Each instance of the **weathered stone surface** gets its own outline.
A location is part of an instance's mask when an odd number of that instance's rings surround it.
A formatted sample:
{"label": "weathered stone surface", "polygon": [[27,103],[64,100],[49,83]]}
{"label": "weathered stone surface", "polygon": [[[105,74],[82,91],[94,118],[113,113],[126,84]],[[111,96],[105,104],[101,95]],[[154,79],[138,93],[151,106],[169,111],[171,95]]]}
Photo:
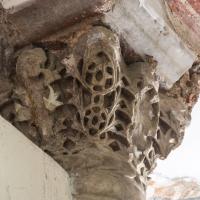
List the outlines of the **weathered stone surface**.
{"label": "weathered stone surface", "polygon": [[[75,189],[73,194],[75,199],[133,199],[144,199],[147,178],[154,168],[158,157],[165,158],[173,148],[179,145],[183,136],[184,129],[190,119],[189,115],[194,99],[193,92],[197,95],[199,91],[198,83],[199,77],[198,63],[169,91],[159,90],[159,83],[156,73],[156,63],[150,55],[136,61],[132,60],[130,64],[125,63],[120,42],[118,35],[109,29],[102,26],[94,26],[90,25],[86,29],[73,32],[68,38],[64,38],[64,44],[68,41],[70,46],[48,46],[48,40],[24,48],[15,53],[15,60],[12,76],[3,75],[0,80],[4,84],[8,83],[6,92],[2,89],[0,113],[5,118],[11,122],[28,137],[56,160],[62,167],[68,171],[73,181]],[[50,44],[55,44],[51,39]]]}
{"label": "weathered stone surface", "polygon": [[[158,82],[155,75],[155,62],[149,58],[146,62],[137,63],[127,66],[124,62],[120,50],[120,44],[117,35],[105,28],[101,27],[96,27],[79,37],[75,46],[70,54],[66,56],[62,63],[50,52],[47,54],[40,48],[30,48],[20,51],[17,56],[16,69],[16,73],[13,78],[14,84],[13,92],[11,97],[12,101],[7,103],[1,110],[2,115],[12,122],[17,127],[62,165],[71,175],[75,179],[77,190],[76,196],[81,198],[87,195],[93,195],[100,196],[108,190],[109,196],[113,198],[120,195],[129,199],[134,195],[137,200],[143,198],[147,176],[153,168],[155,159],[155,154],[153,146],[153,139],[157,131],[159,116],[158,93]],[[88,172],[89,168],[96,173],[99,169],[100,176],[106,185],[106,182],[109,186],[93,192],[81,180],[87,177],[94,186],[99,177]],[[115,168],[119,174],[117,178],[124,181],[123,187],[119,181],[113,185],[109,182],[113,178],[108,179],[106,178],[109,173],[111,177]],[[118,157],[119,166],[114,164],[114,169],[110,169],[116,161],[115,155]],[[125,193],[121,194],[115,187],[122,187]],[[99,150],[99,157],[93,157]],[[10,115],[7,115],[9,109],[11,109]],[[102,165],[106,172],[102,171]],[[79,191],[78,187],[83,188]],[[114,176],[112,181],[115,182]],[[78,177],[74,176],[78,173]]]}

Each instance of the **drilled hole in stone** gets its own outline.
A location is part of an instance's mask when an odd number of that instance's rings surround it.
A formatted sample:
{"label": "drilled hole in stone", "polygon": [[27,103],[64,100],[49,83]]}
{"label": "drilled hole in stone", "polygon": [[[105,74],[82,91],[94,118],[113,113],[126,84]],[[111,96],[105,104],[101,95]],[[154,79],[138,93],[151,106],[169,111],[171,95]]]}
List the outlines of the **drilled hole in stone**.
{"label": "drilled hole in stone", "polygon": [[127,106],[124,101],[121,101],[120,103],[120,107],[123,109],[127,108]]}
{"label": "drilled hole in stone", "polygon": [[111,131],[108,132],[108,136],[111,140],[112,139],[116,140],[127,147],[129,146],[129,142],[127,141],[126,137],[123,136],[115,133]]}
{"label": "drilled hole in stone", "polygon": [[39,81],[40,80],[44,79],[44,74],[42,73],[41,72],[38,76]]}
{"label": "drilled hole in stone", "polygon": [[90,129],[89,130],[89,134],[93,136],[97,133],[97,130],[93,128],[92,128]]}
{"label": "drilled hole in stone", "polygon": [[139,81],[137,84],[138,89],[142,89],[144,86],[144,85],[143,81]]}
{"label": "drilled hole in stone", "polygon": [[105,128],[106,123],[105,122],[101,122],[103,123],[100,123],[99,128],[101,131],[104,127]]}
{"label": "drilled hole in stone", "polygon": [[113,75],[113,68],[108,66],[106,69],[106,72],[111,75]]}
{"label": "drilled hole in stone", "polygon": [[92,110],[93,108],[94,113],[99,113],[101,109],[99,108],[101,107],[93,107]]}
{"label": "drilled hole in stone", "polygon": [[124,88],[122,88],[121,93],[124,98],[128,101],[131,102],[135,99],[133,94],[128,90]]}
{"label": "drilled hole in stone", "polygon": [[121,131],[124,130],[123,126],[121,124],[117,124],[116,126],[115,124],[115,127],[117,131]]}
{"label": "drilled hole in stone", "polygon": [[100,136],[100,139],[105,139],[106,137],[106,133],[102,133]]}
{"label": "drilled hole in stone", "polygon": [[91,110],[87,110],[85,114],[87,115],[85,116],[87,116],[91,114]]}
{"label": "drilled hole in stone", "polygon": [[98,103],[100,100],[100,95],[99,97],[98,95],[94,97],[94,103]]}
{"label": "drilled hole in stone", "polygon": [[172,128],[164,121],[160,118],[159,123],[160,128],[163,134],[164,134],[170,129]]}
{"label": "drilled hole in stone", "polygon": [[59,71],[59,74],[63,77],[66,73],[66,69],[63,69]]}
{"label": "drilled hole in stone", "polygon": [[98,85],[96,85],[93,87],[94,91],[100,92],[101,90],[102,92],[102,86]]}
{"label": "drilled hole in stone", "polygon": [[94,71],[95,67],[96,69],[96,65],[97,64],[93,63],[88,66],[88,70],[93,71]]}
{"label": "drilled hole in stone", "polygon": [[153,146],[155,153],[156,154],[160,154],[161,151],[160,150],[158,143],[157,144],[156,140],[153,140]]}
{"label": "drilled hole in stone", "polygon": [[127,79],[125,78],[127,77],[122,77],[122,81],[124,85],[125,86],[129,86],[130,85]]}
{"label": "drilled hole in stone", "polygon": [[76,118],[79,123],[81,122],[81,120],[80,113],[78,112],[77,111]]}
{"label": "drilled hole in stone", "polygon": [[111,79],[107,79],[105,85],[105,89],[111,88],[113,83],[113,80]]}
{"label": "drilled hole in stone", "polygon": [[92,84],[92,80],[93,76],[91,73],[87,72],[86,75],[86,81],[85,79],[86,83],[91,84]]}
{"label": "drilled hole in stone", "polygon": [[105,113],[101,113],[101,116],[103,120],[106,120],[106,114]]}
{"label": "drilled hole in stone", "polygon": [[95,76],[97,81],[101,81],[103,79],[103,75],[102,71],[98,71]]}
{"label": "drilled hole in stone", "polygon": [[120,148],[119,144],[115,141],[110,144],[109,145],[112,149],[114,151],[119,151],[120,149]]}
{"label": "drilled hole in stone", "polygon": [[104,60],[108,60],[108,59],[107,55],[103,52],[99,52],[97,55],[98,57]]}
{"label": "drilled hole in stone", "polygon": [[144,163],[148,170],[149,169],[151,168],[151,166],[147,158],[145,156]]}
{"label": "drilled hole in stone", "polygon": [[73,149],[75,146],[75,142],[71,141],[73,140],[67,139],[66,139],[65,143],[64,141],[63,147],[69,150]]}
{"label": "drilled hole in stone", "polygon": [[161,139],[161,133],[159,129],[157,132],[157,136],[156,136],[158,140]]}
{"label": "drilled hole in stone", "polygon": [[84,125],[86,126],[88,123],[89,119],[86,117],[84,117]]}
{"label": "drilled hole in stone", "polygon": [[141,183],[141,182],[138,176],[136,176],[135,179],[136,183],[140,185]]}
{"label": "drilled hole in stone", "polygon": [[113,92],[108,94],[104,96],[104,107],[108,109],[111,108],[114,102],[115,98],[115,91],[113,91]]}
{"label": "drilled hole in stone", "polygon": [[96,116],[94,116],[92,120],[92,124],[95,125],[98,123],[98,117]]}
{"label": "drilled hole in stone", "polygon": [[78,63],[77,67],[81,76],[82,73],[83,65],[83,59],[80,59]]}
{"label": "drilled hole in stone", "polygon": [[117,110],[116,113],[117,118],[123,122],[128,125],[129,124],[131,123],[131,120],[127,113],[124,112],[120,110]]}
{"label": "drilled hole in stone", "polygon": [[150,151],[149,154],[149,158],[152,159],[153,157],[153,151]]}

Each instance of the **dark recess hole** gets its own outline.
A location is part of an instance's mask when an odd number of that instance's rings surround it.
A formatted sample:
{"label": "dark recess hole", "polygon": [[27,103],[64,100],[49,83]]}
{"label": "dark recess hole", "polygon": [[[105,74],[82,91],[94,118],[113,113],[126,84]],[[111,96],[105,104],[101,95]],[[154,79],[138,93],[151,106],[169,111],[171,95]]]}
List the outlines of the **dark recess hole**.
{"label": "dark recess hole", "polygon": [[91,110],[87,110],[85,114],[87,115],[87,116],[91,114]]}
{"label": "dark recess hole", "polygon": [[129,86],[130,85],[127,79],[125,78],[127,77],[123,77],[122,80],[122,81],[124,84],[124,86]]}
{"label": "dark recess hole", "polygon": [[113,142],[109,145],[112,149],[114,151],[119,151],[120,149],[119,144],[115,141]]}
{"label": "dark recess hole", "polygon": [[113,92],[108,94],[104,96],[104,107],[108,109],[111,107],[112,107],[113,104],[115,99],[115,91],[113,91]]}
{"label": "dark recess hole", "polygon": [[104,113],[102,113],[101,116],[103,120],[106,120],[106,114]]}
{"label": "dark recess hole", "polygon": [[172,128],[164,121],[160,118],[159,123],[160,128],[163,134],[164,134],[170,129]]}
{"label": "dark recess hole", "polygon": [[89,119],[86,117],[84,117],[84,125],[86,126],[88,123]]}
{"label": "dark recess hole", "polygon": [[136,175],[135,180],[137,183],[138,184],[139,184],[140,186],[141,182],[138,176],[137,177]]}
{"label": "dark recess hole", "polygon": [[106,137],[106,133],[102,133],[100,136],[100,139],[105,139]]}
{"label": "dark recess hole", "polygon": [[124,88],[122,88],[121,93],[124,98],[130,102],[131,102],[135,99],[133,94],[128,90]]}
{"label": "dark recess hole", "polygon": [[115,125],[115,126],[117,130],[117,131],[121,131],[124,130],[123,126],[120,124],[119,124]]}
{"label": "dark recess hole", "polygon": [[69,150],[73,149],[75,147],[75,143],[71,140],[70,139],[66,139],[66,140],[63,145],[63,147]]}
{"label": "dark recess hole", "polygon": [[95,125],[98,123],[98,117],[96,116],[94,116],[92,120],[92,124]]}
{"label": "dark recess hole", "polygon": [[139,81],[137,84],[137,88],[140,89],[141,89],[145,86],[144,85],[143,81]]}
{"label": "dark recess hole", "polygon": [[77,67],[80,74],[81,75],[82,75],[83,65],[83,59],[79,59],[81,60],[79,61]]}
{"label": "dark recess hole", "polygon": [[104,128],[105,128],[106,123],[105,122],[101,122],[103,123],[100,123],[99,129],[102,130]]}
{"label": "dark recess hole", "polygon": [[97,133],[97,130],[93,128],[92,128],[90,129],[89,130],[89,134],[93,136]]}
{"label": "dark recess hole", "polygon": [[93,75],[91,73],[87,72],[86,75],[86,81],[85,79],[86,83],[91,84],[92,82]]}
{"label": "dark recess hole", "polygon": [[158,140],[161,139],[161,133],[159,129],[157,132],[157,138]]}
{"label": "dark recess hole", "polygon": [[105,89],[108,89],[112,87],[113,81],[112,79],[107,79],[105,85]]}
{"label": "dark recess hole", "polygon": [[120,103],[120,107],[123,109],[128,107],[127,106],[124,101],[121,101]]}
{"label": "dark recess hole", "polygon": [[125,123],[127,125],[131,123],[131,120],[127,113],[124,112],[120,110],[117,110],[116,113],[117,118],[121,121]]}
{"label": "dark recess hole", "polygon": [[103,75],[102,71],[98,71],[96,74],[96,79],[97,81],[101,81],[103,79]]}
{"label": "dark recess hole", "polygon": [[126,137],[123,136],[115,133],[111,131],[108,132],[108,137],[112,139],[116,140],[120,143],[126,146],[127,148],[129,146],[129,142],[127,141]]}
{"label": "dark recess hole", "polygon": [[113,75],[113,68],[108,66],[106,69],[107,73],[111,75]]}
{"label": "dark recess hole", "polygon": [[78,112],[77,111],[76,118],[79,123],[81,122],[81,120],[80,113]]}
{"label": "dark recess hole", "polygon": [[109,60],[107,55],[103,52],[99,52],[97,55],[97,57],[101,58],[103,61],[108,61]]}

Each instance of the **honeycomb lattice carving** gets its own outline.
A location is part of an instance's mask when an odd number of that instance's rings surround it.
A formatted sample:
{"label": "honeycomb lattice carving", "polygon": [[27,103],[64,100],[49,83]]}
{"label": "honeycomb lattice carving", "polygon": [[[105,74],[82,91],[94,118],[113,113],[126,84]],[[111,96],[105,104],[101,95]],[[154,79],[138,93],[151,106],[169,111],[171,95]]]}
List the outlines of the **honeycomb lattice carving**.
{"label": "honeycomb lattice carving", "polygon": [[[16,75],[14,79],[15,85],[12,97],[13,105],[9,104],[3,110],[12,109],[10,116],[5,116],[17,127],[57,160],[59,161],[68,156],[79,153],[87,141],[99,140],[110,148],[115,152],[120,151],[126,151],[130,156],[130,163],[140,176],[146,174],[145,170],[150,171],[154,160],[154,154],[152,140],[157,130],[159,114],[159,108],[157,95],[158,89],[154,73],[155,64],[148,62],[138,63],[128,66],[125,65],[121,55],[118,37],[109,30],[98,26],[80,38],[71,55],[68,56],[60,63],[52,53],[47,54],[40,48],[33,48],[22,50],[17,57],[16,68]],[[139,161],[141,169],[137,170]]]}
{"label": "honeycomb lattice carving", "polygon": [[[169,117],[166,111],[162,108],[160,117],[160,105],[158,93],[158,82],[155,75],[155,63],[151,58],[147,58],[144,62],[137,62],[128,66],[125,64],[121,55],[119,39],[112,31],[102,27],[95,27],[85,34],[81,35],[71,53],[61,63],[54,53],[38,48],[27,48],[20,51],[16,54],[16,73],[12,79],[13,86],[5,91],[1,89],[0,104],[0,113],[56,160],[66,169],[75,169],[77,165],[82,166],[85,161],[85,155],[89,155],[86,148],[92,148],[92,145],[101,146],[108,148],[115,154],[120,155],[126,155],[133,172],[134,181],[140,186],[145,187],[147,176],[153,169],[155,165],[155,161],[157,157],[165,157],[173,147],[174,143],[178,143],[181,135],[177,135],[180,125],[177,121],[177,116]],[[161,107],[167,103],[162,101]],[[169,122],[173,118],[175,122]],[[96,163],[101,162],[96,159]],[[110,169],[113,167],[108,164]]]}

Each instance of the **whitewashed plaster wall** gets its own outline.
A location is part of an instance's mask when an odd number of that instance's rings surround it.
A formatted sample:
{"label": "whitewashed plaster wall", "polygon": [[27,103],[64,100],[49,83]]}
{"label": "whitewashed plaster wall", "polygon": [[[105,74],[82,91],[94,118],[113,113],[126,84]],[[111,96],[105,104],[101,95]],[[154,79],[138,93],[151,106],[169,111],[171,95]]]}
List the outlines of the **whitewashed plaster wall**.
{"label": "whitewashed plaster wall", "polygon": [[71,191],[69,178],[67,173],[52,159],[31,142],[25,136],[9,123],[0,116],[0,200],[72,200]]}

